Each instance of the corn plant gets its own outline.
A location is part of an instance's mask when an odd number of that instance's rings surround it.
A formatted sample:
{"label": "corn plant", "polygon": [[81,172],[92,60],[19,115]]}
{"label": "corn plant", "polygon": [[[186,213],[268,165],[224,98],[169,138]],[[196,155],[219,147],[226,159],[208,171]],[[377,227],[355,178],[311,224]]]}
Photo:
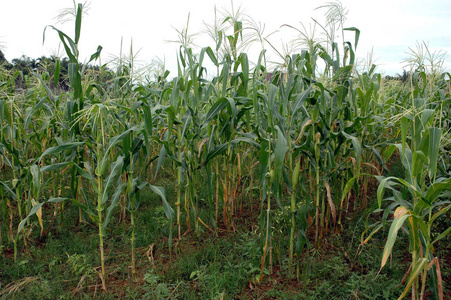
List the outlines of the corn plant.
{"label": "corn plant", "polygon": [[[435,243],[443,238],[451,232],[451,227],[435,236],[431,236],[431,230],[434,223],[438,218],[451,209],[451,202],[447,199],[446,192],[451,188],[451,178],[446,174],[437,173],[437,165],[440,159],[440,152],[442,133],[442,129],[435,126],[436,120],[434,116],[438,113],[434,107],[433,103],[434,97],[428,100],[422,96],[422,86],[426,85],[427,75],[423,72],[416,72],[413,78],[411,99],[412,103],[411,108],[400,117],[401,135],[401,143],[390,145],[386,151],[386,158],[390,157],[394,151],[398,149],[405,172],[405,178],[395,177],[378,177],[379,185],[377,192],[379,210],[384,202],[390,203],[385,209],[382,224],[375,228],[364,243],[387,222],[387,216],[393,212],[393,219],[391,223],[381,262],[381,269],[384,267],[397,239],[398,230],[403,229],[409,235],[409,251],[412,257],[411,265],[407,273],[408,277],[406,285],[399,299],[404,298],[411,287],[412,299],[424,299],[427,275],[432,276],[435,287],[434,293],[441,299],[443,299],[442,281],[437,257],[433,256],[432,249]],[[386,188],[390,190],[392,196],[384,198]]]}

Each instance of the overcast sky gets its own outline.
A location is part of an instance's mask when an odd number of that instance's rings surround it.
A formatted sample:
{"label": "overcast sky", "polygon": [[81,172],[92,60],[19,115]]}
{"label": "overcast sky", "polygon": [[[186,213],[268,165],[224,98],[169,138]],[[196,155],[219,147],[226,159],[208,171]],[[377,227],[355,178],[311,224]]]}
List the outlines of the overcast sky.
{"label": "overcast sky", "polygon": [[[219,16],[222,11],[232,11],[231,0],[194,0],[148,1],[130,0],[126,1],[108,0],[90,0],[88,14],[83,18],[80,45],[81,60],[86,60],[100,44],[103,48],[101,59],[104,63],[119,55],[123,39],[122,51],[128,55],[133,38],[133,48],[139,62],[148,64],[157,57],[165,62],[168,69],[175,70],[178,44],[167,42],[178,39],[177,30],[186,27],[187,19],[190,13],[189,33],[199,33],[195,41],[200,47],[213,46],[215,44],[202,33],[205,29],[204,22],[210,24],[214,22],[215,5]],[[343,0],[342,4],[349,10],[345,27],[357,27],[361,33],[356,55],[361,59],[366,59],[371,51],[379,72],[390,75],[401,73],[404,65],[403,60],[408,56],[409,48],[415,49],[418,42],[426,42],[431,52],[447,53],[445,57],[447,70],[451,71],[451,0],[381,0],[377,1]],[[74,32],[73,22],[59,23],[55,17],[65,8],[73,7],[73,1],[69,0],[3,0],[0,12],[0,47],[8,60],[24,55],[34,58],[56,54],[65,55],[54,30],[47,29],[45,42],[43,46],[43,32],[46,25],[54,25],[73,38]],[[283,53],[284,46],[296,37],[296,31],[280,25],[287,24],[302,29],[301,21],[308,31],[313,17],[323,24],[325,10],[314,10],[328,1],[258,0],[234,0],[233,4],[235,11],[241,6],[241,11],[249,16],[258,24],[265,25],[264,35],[279,31],[268,38],[272,45]],[[250,60],[256,62],[261,45],[257,44],[249,51]],[[269,45],[265,45],[272,60],[279,59]],[[316,27],[316,38],[322,38],[321,29]],[[350,34],[344,38],[354,43],[354,36]]]}

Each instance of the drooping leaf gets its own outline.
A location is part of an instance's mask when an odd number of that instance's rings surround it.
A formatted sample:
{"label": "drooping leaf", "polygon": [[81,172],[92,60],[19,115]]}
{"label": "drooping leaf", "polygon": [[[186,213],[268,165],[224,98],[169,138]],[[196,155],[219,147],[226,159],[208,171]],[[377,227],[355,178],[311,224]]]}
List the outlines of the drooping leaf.
{"label": "drooping leaf", "polygon": [[381,264],[380,271],[384,267],[391,253],[394,244],[397,238],[397,234],[399,230],[403,224],[406,219],[412,216],[409,214],[408,214],[403,215],[403,216],[393,220],[392,224],[391,224],[387,239],[384,249]]}
{"label": "drooping leaf", "polygon": [[159,195],[162,200],[163,204],[164,211],[167,218],[172,221],[174,216],[174,212],[173,208],[169,205],[168,201],[167,201],[164,187],[157,186],[151,185],[149,183],[149,186],[155,193]]}
{"label": "drooping leaf", "polygon": [[105,230],[109,223],[111,218],[112,213],[117,204],[118,201],[121,194],[124,190],[126,186],[126,183],[123,182],[117,186],[113,195],[111,198],[110,204],[106,212],[104,221],[102,225],[103,230]]}
{"label": "drooping leaf", "polygon": [[[111,187],[117,175],[122,169],[124,161],[124,157],[123,156],[119,156],[116,161],[111,164],[111,170],[104,182],[103,189],[103,191],[101,199],[102,204],[106,203],[107,199],[108,201],[108,196],[110,192]],[[100,177],[99,180],[101,180]]]}

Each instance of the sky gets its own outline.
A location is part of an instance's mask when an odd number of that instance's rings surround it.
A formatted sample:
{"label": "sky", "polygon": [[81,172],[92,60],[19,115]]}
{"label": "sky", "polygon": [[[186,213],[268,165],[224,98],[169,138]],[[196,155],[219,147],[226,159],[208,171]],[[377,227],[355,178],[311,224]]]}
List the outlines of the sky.
{"label": "sky", "polygon": [[[79,46],[81,60],[85,61],[96,51],[98,44],[103,47],[101,58],[102,64],[113,60],[121,55],[129,56],[131,48],[137,65],[151,65],[152,61],[163,61],[167,69],[171,70],[174,77],[177,64],[177,52],[180,44],[172,42],[179,39],[177,31],[185,29],[189,18],[188,34],[195,34],[194,43],[200,48],[215,45],[205,32],[207,28],[205,24],[214,24],[216,7],[218,19],[223,13],[232,11],[232,0],[190,0],[150,1],[130,0],[126,1],[108,0],[91,0],[86,3],[88,8],[82,22],[82,28]],[[367,65],[369,61],[377,65],[377,71],[386,75],[395,75],[407,67],[405,62],[412,50],[417,52],[418,45],[427,45],[429,52],[437,57],[442,56],[445,61],[444,68],[451,72],[451,0],[381,0],[377,1],[351,0],[341,0],[342,4],[348,11],[344,27],[357,27],[361,33],[356,53],[360,65]],[[65,56],[56,32],[47,27],[43,44],[43,33],[47,25],[53,25],[73,38],[74,34],[74,20],[63,23],[56,18],[64,9],[74,7],[74,2],[70,0],[3,0],[0,12],[0,48],[9,61],[24,55],[33,58],[52,55]],[[314,18],[321,25],[325,24],[325,9],[316,9],[329,1],[277,0],[233,0],[233,11],[239,11],[254,23],[264,29],[263,35],[267,37],[265,44],[270,61],[281,62],[274,48],[281,54],[290,53],[290,43],[298,38],[297,30],[282,25],[286,24],[301,30],[305,29],[309,34],[314,30],[314,38],[323,39],[324,35],[320,26],[314,27]],[[251,62],[256,62],[262,45],[255,42],[247,51]],[[352,32],[347,32],[344,39],[354,44],[354,36]],[[337,33],[337,42],[342,40],[341,33]]]}

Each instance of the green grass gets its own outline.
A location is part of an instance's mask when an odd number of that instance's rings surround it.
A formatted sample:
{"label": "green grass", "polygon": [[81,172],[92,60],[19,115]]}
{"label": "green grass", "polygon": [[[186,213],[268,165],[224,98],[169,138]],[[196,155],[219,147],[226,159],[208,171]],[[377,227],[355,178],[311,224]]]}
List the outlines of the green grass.
{"label": "green grass", "polygon": [[[393,262],[376,277],[380,262],[380,249],[386,232],[379,233],[356,255],[359,244],[359,233],[364,227],[356,223],[358,215],[348,220],[346,232],[356,233],[326,238],[323,248],[303,254],[300,266],[300,279],[293,278],[282,268],[275,266],[272,274],[266,275],[262,282],[258,282],[261,253],[259,236],[254,232],[248,230],[225,234],[218,237],[204,232],[201,239],[193,232],[184,237],[178,244],[173,254],[169,253],[167,246],[167,236],[161,226],[166,224],[156,224],[163,212],[155,204],[155,198],[145,193],[137,227],[138,270],[139,274],[136,282],[131,278],[128,228],[124,223],[113,227],[109,233],[105,247],[107,255],[106,264],[110,289],[106,294],[100,291],[100,281],[94,270],[101,264],[98,255],[98,240],[94,226],[88,225],[69,228],[62,234],[50,233],[45,243],[29,245],[29,251],[21,253],[15,265],[10,256],[2,259],[2,289],[9,283],[18,283],[26,277],[36,279],[18,288],[16,292],[7,296],[16,299],[59,299],[99,297],[105,299],[125,296],[131,299],[163,299],[173,297],[179,299],[214,299],[222,297],[226,299],[267,299],[271,298],[302,299],[320,299],[361,297],[359,299],[392,299],[399,290],[399,283],[407,268],[407,262],[403,257],[406,243],[398,243]],[[153,243],[153,263],[148,260],[146,252]],[[82,288],[76,289],[83,276]]]}

